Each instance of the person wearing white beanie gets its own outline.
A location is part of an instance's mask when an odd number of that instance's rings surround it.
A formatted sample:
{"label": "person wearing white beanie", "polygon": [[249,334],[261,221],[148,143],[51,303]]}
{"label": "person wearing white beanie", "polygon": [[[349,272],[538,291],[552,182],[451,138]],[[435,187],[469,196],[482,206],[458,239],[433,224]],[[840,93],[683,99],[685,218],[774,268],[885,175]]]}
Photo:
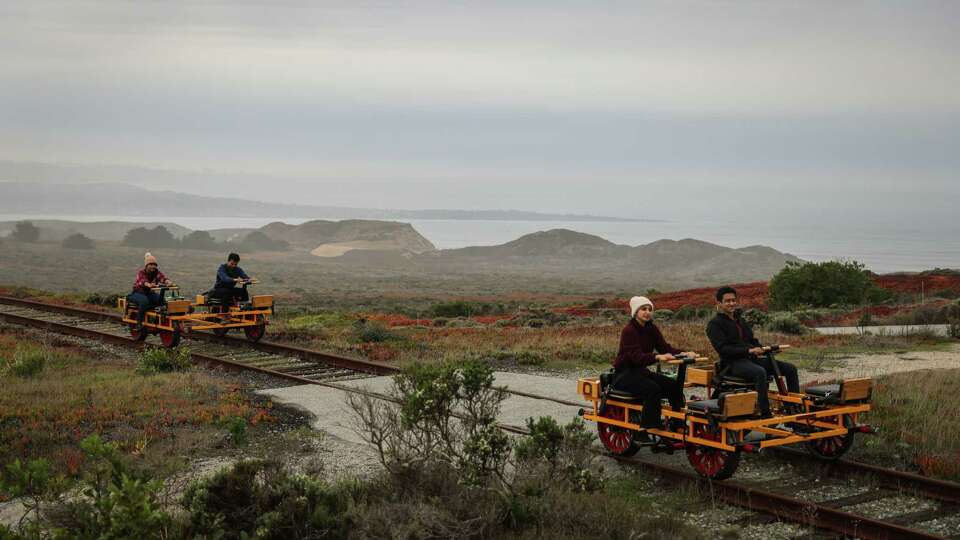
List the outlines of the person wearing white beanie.
{"label": "person wearing white beanie", "polygon": [[629,302],[631,318],[621,333],[619,351],[613,363],[615,372],[613,386],[617,390],[640,396],[643,400],[643,408],[640,425],[645,428],[663,428],[661,417],[661,399],[667,398],[675,411],[682,409],[685,402],[682,388],[675,380],[649,370],[648,367],[656,362],[673,360],[675,355],[697,356],[692,352],[683,352],[669,344],[665,339],[657,326],[652,322],[653,312],[653,302],[644,296],[633,296]]}

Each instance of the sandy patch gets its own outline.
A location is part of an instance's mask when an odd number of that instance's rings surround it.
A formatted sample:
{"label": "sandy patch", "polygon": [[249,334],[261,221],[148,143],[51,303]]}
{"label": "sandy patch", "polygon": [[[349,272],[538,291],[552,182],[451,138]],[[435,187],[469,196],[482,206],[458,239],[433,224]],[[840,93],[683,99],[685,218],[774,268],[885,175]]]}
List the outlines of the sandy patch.
{"label": "sandy patch", "polygon": [[328,258],[338,257],[352,250],[397,250],[401,249],[395,241],[358,241],[342,242],[322,244],[310,252],[313,256]]}
{"label": "sandy patch", "polygon": [[841,365],[823,372],[800,371],[801,383],[836,378],[875,377],[885,374],[912,371],[960,368],[960,345],[953,345],[949,351],[942,351],[908,352],[896,354],[867,354],[857,355],[841,360]]}

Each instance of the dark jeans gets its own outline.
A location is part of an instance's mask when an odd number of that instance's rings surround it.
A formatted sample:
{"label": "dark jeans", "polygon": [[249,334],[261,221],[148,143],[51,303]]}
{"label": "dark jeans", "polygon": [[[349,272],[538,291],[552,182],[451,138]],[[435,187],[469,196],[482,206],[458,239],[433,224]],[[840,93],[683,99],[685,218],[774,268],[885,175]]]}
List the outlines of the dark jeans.
{"label": "dark jeans", "polygon": [[137,323],[142,325],[147,311],[164,304],[164,298],[159,294],[151,292],[149,293],[139,292],[134,292],[127,296],[127,302],[135,304],[138,308]]}
{"label": "dark jeans", "polygon": [[[758,403],[761,414],[766,415],[770,413],[770,407],[768,395],[769,384],[767,377],[775,374],[771,359],[765,356],[755,359],[742,359],[734,361],[730,364],[729,374],[736,377],[755,381],[758,397]],[[777,360],[779,370],[786,380],[788,392],[799,392],[800,388],[797,369],[793,364]]]}
{"label": "dark jeans", "polygon": [[678,411],[683,408],[685,402],[682,388],[675,380],[642,368],[633,368],[626,371],[613,387],[618,390],[643,397],[643,408],[640,426],[646,428],[662,427],[661,416],[661,399],[666,397],[674,410]]}
{"label": "dark jeans", "polygon": [[246,286],[241,288],[231,287],[219,287],[212,290],[211,297],[220,300],[222,304],[226,306],[231,304],[236,301],[248,301],[249,297]]}

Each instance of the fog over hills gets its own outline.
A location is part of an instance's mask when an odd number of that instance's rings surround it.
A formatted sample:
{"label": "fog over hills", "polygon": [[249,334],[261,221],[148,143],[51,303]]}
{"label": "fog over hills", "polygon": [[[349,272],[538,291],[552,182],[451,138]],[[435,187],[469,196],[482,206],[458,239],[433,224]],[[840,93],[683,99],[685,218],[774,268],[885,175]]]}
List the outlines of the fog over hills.
{"label": "fog over hills", "polygon": [[0,213],[21,214],[80,216],[152,216],[185,217],[196,216],[355,219],[448,219],[538,221],[555,220],[578,221],[639,221],[623,218],[567,214],[552,214],[512,210],[473,210],[439,209],[409,210],[382,208],[355,208],[262,202],[250,199],[257,197],[257,191],[224,191],[224,197],[201,196],[171,191],[150,190],[124,183],[59,183],[37,182],[0,182]]}

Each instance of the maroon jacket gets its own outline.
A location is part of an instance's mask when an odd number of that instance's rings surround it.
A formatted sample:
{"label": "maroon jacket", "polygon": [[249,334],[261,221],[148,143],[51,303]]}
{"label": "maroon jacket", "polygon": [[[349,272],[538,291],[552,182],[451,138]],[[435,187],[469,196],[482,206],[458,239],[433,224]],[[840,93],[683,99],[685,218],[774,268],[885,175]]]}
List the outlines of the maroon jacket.
{"label": "maroon jacket", "polygon": [[631,319],[621,332],[619,351],[613,363],[614,367],[617,371],[629,368],[643,368],[656,362],[656,354],[678,354],[683,352],[667,343],[659,329],[651,322],[642,325],[635,319]]}

